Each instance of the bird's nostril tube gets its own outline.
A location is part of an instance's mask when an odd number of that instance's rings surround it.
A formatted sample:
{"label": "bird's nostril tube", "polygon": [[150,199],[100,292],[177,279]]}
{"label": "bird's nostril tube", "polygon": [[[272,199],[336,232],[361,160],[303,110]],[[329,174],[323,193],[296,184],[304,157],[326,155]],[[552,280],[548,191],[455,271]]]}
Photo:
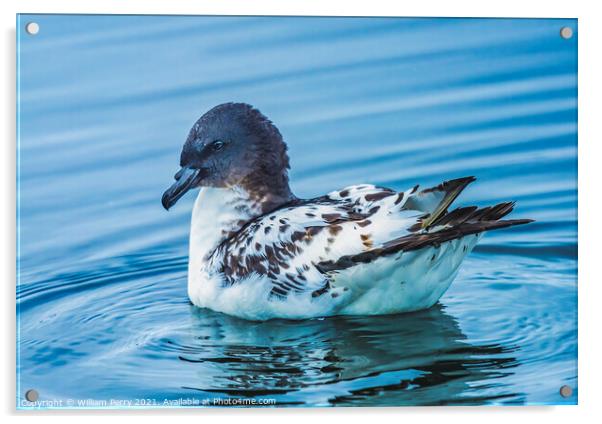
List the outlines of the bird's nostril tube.
{"label": "bird's nostril tube", "polygon": [[174,179],[177,180],[179,180],[181,177],[184,170],[184,168],[180,169],[174,176]]}

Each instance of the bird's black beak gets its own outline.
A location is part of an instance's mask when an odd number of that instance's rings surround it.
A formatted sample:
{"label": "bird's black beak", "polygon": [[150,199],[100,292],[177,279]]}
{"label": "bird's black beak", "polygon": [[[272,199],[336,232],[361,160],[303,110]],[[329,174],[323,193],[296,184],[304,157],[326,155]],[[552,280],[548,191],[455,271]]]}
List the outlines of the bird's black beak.
{"label": "bird's black beak", "polygon": [[203,173],[201,169],[197,169],[186,167],[182,167],[175,175],[174,177],[176,181],[170,188],[165,191],[162,197],[162,204],[165,209],[169,210],[187,191],[196,186],[203,176]]}

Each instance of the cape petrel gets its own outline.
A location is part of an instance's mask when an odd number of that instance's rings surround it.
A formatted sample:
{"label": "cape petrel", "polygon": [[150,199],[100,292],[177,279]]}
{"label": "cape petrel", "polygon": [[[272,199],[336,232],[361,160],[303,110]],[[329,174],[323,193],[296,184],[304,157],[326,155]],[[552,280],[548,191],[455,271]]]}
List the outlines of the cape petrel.
{"label": "cape petrel", "polygon": [[225,103],[208,110],[193,126],[183,147],[175,183],[163,194],[162,204],[168,210],[190,189],[201,187],[192,214],[189,252],[188,293],[192,304],[248,319],[259,320],[274,318],[298,319],[336,315],[370,315],[398,313],[428,308],[434,305],[451,284],[463,259],[473,248],[484,231],[533,222],[528,219],[501,220],[513,210],[513,201],[482,208],[471,206],[447,209],[474,177],[453,179],[421,191],[417,186],[401,192],[368,184],[355,185],[311,199],[300,199],[291,192],[288,175],[289,163],[286,145],[277,127],[258,110],[245,103]]}

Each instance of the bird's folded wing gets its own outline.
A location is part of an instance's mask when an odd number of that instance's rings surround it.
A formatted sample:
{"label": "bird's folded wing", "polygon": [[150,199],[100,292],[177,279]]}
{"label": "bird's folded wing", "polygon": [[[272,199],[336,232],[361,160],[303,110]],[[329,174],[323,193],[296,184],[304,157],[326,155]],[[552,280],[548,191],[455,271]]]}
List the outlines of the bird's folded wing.
{"label": "bird's folded wing", "polygon": [[335,261],[342,256],[357,254],[370,249],[378,244],[407,233],[407,229],[417,224],[424,211],[403,210],[404,201],[410,197],[413,189],[403,193],[368,185],[350,187],[315,199],[300,201],[261,217],[247,224],[243,229],[220,245],[214,254],[214,263],[219,263],[227,284],[235,284],[254,274],[268,277],[274,286],[272,294],[285,296],[291,292],[312,292],[322,289],[327,283],[327,277],[317,267],[318,262]]}
{"label": "bird's folded wing", "polygon": [[[273,285],[272,294],[285,296],[292,292],[318,292],[328,285],[329,273],[342,266],[365,261],[376,255],[384,255],[391,251],[410,250],[462,236],[464,231],[472,233],[507,226],[501,223],[492,224],[512,210],[512,203],[504,203],[491,208],[479,209],[475,207],[461,208],[448,213],[447,208],[460,193],[474,178],[468,177],[444,182],[438,186],[419,191],[417,186],[402,193],[371,185],[352,186],[315,199],[299,201],[254,220],[220,246],[214,255],[228,284],[235,284],[252,275],[266,276]],[[464,225],[459,231],[455,228]]]}

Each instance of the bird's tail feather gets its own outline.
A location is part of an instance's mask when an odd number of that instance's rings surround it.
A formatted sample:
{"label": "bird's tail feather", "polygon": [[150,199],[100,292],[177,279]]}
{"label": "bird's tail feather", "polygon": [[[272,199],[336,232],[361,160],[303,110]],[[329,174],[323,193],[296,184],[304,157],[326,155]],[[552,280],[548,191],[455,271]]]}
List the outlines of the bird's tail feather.
{"label": "bird's tail feather", "polygon": [[403,206],[406,209],[413,209],[425,212],[426,216],[422,218],[420,227],[423,229],[428,228],[439,218],[444,214],[452,203],[469,184],[477,179],[472,176],[460,178],[446,181],[434,187],[428,188],[411,195],[407,200]]}

